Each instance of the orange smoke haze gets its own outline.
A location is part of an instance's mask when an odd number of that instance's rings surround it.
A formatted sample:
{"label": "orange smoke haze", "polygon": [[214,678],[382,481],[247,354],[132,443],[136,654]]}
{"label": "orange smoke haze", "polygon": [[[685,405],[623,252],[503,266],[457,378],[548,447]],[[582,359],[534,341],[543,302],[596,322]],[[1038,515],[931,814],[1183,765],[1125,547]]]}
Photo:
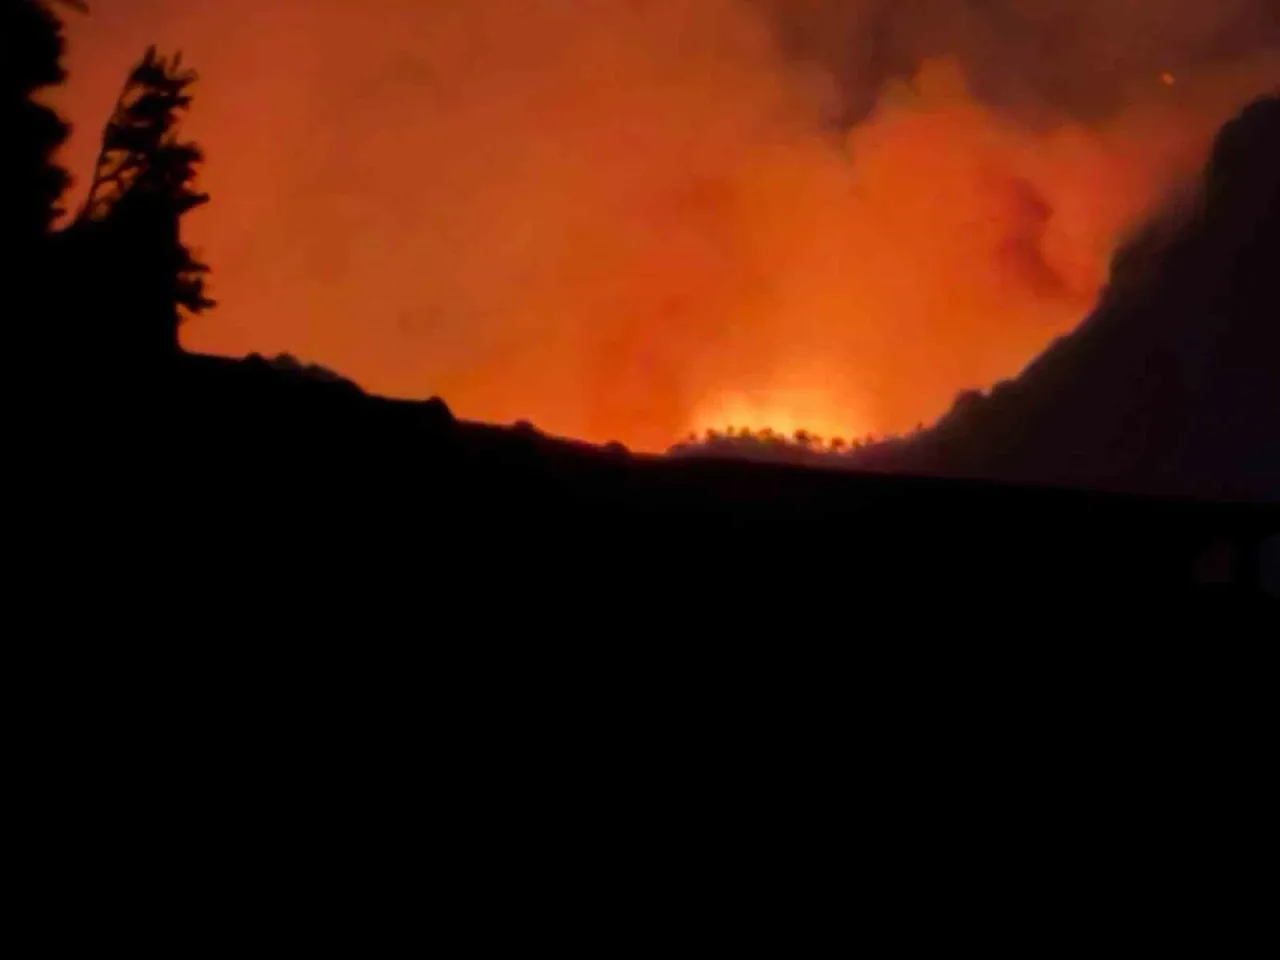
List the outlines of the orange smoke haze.
{"label": "orange smoke haze", "polygon": [[66,163],[83,182],[99,130],[128,67],[149,43],[180,50],[203,77],[187,130],[208,152],[202,183],[214,202],[191,217],[187,237],[213,267],[212,290],[221,307],[184,329],[188,348],[227,354],[288,352],[339,370],[372,391],[411,397],[441,394],[460,416],[496,421],[530,420],[551,432],[657,450],[704,426],[806,427],[826,436],[902,431],[942,414],[958,391],[1010,376],[1084,315],[1104,282],[1109,254],[1128,226],[1200,160],[1214,130],[1249,97],[1280,79],[1280,62],[1267,54],[1104,78],[1082,67],[1082,84],[1110,83],[1120,108],[1077,118],[1047,102],[1010,110],[978,95],[966,51],[935,42],[913,76],[875,86],[873,112],[851,129],[835,131],[829,121],[848,92],[827,64],[786,51],[767,3],[742,0],[365,0],[230,0],[189,6],[158,0],[100,0],[90,18],[71,18],[70,85],[58,103],[78,127]]}

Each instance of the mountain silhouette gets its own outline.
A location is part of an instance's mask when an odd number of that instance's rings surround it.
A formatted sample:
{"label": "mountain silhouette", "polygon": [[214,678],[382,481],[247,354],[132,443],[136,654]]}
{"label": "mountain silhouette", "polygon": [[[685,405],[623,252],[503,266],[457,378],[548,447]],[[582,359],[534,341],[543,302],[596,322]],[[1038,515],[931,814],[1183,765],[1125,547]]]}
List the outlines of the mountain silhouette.
{"label": "mountain silhouette", "polygon": [[1280,99],[1279,95],[1255,101],[1221,130],[1201,182],[1192,195],[1180,198],[1128,242],[1115,257],[1111,280],[1094,312],[1074,332],[1054,343],[1018,376],[983,395],[969,394],[931,430],[889,452],[887,466],[943,473],[1161,494],[1276,501],[1280,494],[1280,308]]}

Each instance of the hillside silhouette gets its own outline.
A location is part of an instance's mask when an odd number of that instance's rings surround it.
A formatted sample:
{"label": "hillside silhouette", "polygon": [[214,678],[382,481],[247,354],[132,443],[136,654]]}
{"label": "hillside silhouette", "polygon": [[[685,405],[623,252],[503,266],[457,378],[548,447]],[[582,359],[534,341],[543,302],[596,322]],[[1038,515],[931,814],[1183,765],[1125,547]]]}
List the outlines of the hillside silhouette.
{"label": "hillside silhouette", "polygon": [[713,435],[680,445],[675,452],[683,456],[715,454],[777,460],[1158,495],[1276,502],[1280,497],[1280,441],[1273,425],[1280,422],[1280,286],[1274,277],[1280,249],[1280,96],[1254,101],[1221,131],[1200,184],[1176,198],[1132,236],[1114,258],[1110,282],[1095,309],[1073,333],[1058,340],[1016,377],[985,391],[967,391],[937,423],[908,436],[829,444],[804,436]]}
{"label": "hillside silhouette", "polygon": [[1141,492],[1246,500],[1280,501],[1280,377],[1280,287],[1275,272],[1280,260],[1280,96],[1255,101],[1220,132],[1201,185],[1133,239],[1116,257],[1110,283],[1093,314],[1073,333],[1053,345],[1015,379],[958,406],[920,440],[905,462],[947,473]]}
{"label": "hillside silhouette", "polygon": [[61,78],[59,24],[47,4],[9,2],[7,31],[33,59],[5,80],[9,128],[22,133],[11,181],[30,208],[7,220],[22,256],[9,264],[14,279],[44,278],[31,298],[66,337],[77,412],[65,430],[78,459],[96,478],[66,520],[98,544],[148,537],[153,555],[184,558],[154,571],[163,580],[213,575],[219,557],[230,557],[245,592],[275,590],[282,562],[311,590],[407,587],[401,558],[432,558],[416,575],[428,595],[482,583],[538,596],[555,583],[597,603],[672,608],[707,591],[767,592],[781,606],[846,602],[849,597],[989,596],[1174,596],[1190,590],[1256,593],[1263,584],[1262,546],[1275,531],[1276,469],[1276,354],[1277,99],[1256,102],[1222,132],[1198,200],[1178,226],[1136,241],[1118,258],[1111,287],[1093,316],[1008,385],[967,399],[934,427],[914,437],[840,454],[861,471],[746,462],[738,457],[646,457],[544,436],[529,426],[505,428],[459,421],[440,398],[418,403],[371,396],[339,375],[288,357],[235,360],[187,354],[179,348],[178,325],[211,309],[198,256],[181,239],[182,217],[210,199],[193,186],[203,152],[180,135],[196,76],[175,57],[148,50],[121,89],[84,202],[65,226],[53,227],[66,176],[50,160],[66,129],[33,95]]}

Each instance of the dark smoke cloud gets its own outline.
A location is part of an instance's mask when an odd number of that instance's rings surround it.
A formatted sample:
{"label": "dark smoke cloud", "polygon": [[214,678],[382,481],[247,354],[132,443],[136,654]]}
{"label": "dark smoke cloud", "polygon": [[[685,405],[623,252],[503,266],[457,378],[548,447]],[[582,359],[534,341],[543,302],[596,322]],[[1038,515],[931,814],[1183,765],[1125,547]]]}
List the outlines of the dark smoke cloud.
{"label": "dark smoke cloud", "polygon": [[784,49],[793,56],[815,62],[839,79],[842,115],[847,123],[866,115],[887,79],[913,76],[927,59],[952,55],[962,62],[976,94],[989,103],[1024,112],[1034,108],[1095,120],[1120,111],[1138,88],[1149,87],[1165,73],[1188,79],[1268,58],[1280,50],[1280,3],[1268,0],[915,0],[758,0],[771,15]]}

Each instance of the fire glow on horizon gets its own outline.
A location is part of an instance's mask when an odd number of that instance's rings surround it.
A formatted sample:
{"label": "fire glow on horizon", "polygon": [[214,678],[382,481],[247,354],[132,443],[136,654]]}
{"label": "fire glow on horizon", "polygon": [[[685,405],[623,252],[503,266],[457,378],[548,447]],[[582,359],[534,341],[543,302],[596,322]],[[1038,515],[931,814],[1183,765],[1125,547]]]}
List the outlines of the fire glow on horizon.
{"label": "fire glow on horizon", "polygon": [[[503,422],[530,420],[548,432],[660,451],[693,431],[730,426],[846,437],[901,432],[938,417],[958,392],[1010,376],[1082,318],[1102,287],[1114,245],[1172,183],[1195,170],[1217,125],[1280,76],[1275,53],[1201,67],[1168,61],[1121,77],[1081,66],[1079,85],[1124,88],[1118,109],[1085,119],[1045,103],[995,108],[943,36],[910,75],[875,84],[873,111],[841,133],[830,122],[840,90],[829,66],[781,52],[764,0],[436,0],[432,1],[226,0],[215,5],[116,0],[70,22],[70,84],[59,101],[77,128],[66,163],[83,181],[101,124],[130,62],[150,43],[182,51],[203,77],[187,130],[209,154],[202,182],[214,203],[190,217],[189,238],[213,267],[212,292],[222,306],[183,331],[188,348],[227,354],[287,352],[341,371],[371,391],[414,397],[440,394],[460,416]],[[1162,5],[1117,0],[1105,10],[1151,11]]]}

